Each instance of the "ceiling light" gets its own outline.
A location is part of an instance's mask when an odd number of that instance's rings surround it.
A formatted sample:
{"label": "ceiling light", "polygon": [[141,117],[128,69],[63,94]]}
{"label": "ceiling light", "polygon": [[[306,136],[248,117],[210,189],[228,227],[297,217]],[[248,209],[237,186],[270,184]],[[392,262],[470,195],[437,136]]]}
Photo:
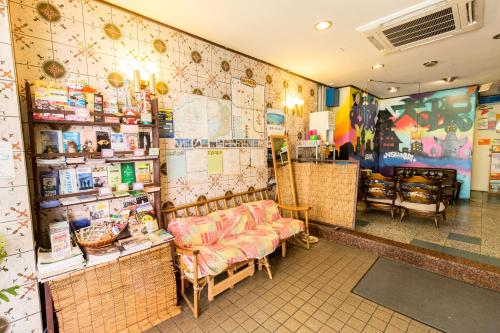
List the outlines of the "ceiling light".
{"label": "ceiling light", "polygon": [[459,78],[456,76],[452,76],[450,77],[446,77],[442,79],[443,81],[447,83],[451,83],[453,82],[457,79]]}
{"label": "ceiling light", "polygon": [[432,67],[438,64],[438,61],[432,60],[434,61],[429,61],[424,63],[423,66],[428,67]]}
{"label": "ceiling light", "polygon": [[325,30],[329,29],[332,25],[332,22],[328,20],[323,21],[319,22],[315,25],[315,29],[320,30]]}
{"label": "ceiling light", "polygon": [[389,92],[393,93],[398,91],[399,89],[399,87],[389,87],[388,90]]}
{"label": "ceiling light", "polygon": [[496,34],[498,35],[493,36],[493,39],[500,39],[500,34]]}
{"label": "ceiling light", "polygon": [[376,64],[371,67],[371,68],[375,70],[378,69],[383,68],[384,66],[384,64]]}

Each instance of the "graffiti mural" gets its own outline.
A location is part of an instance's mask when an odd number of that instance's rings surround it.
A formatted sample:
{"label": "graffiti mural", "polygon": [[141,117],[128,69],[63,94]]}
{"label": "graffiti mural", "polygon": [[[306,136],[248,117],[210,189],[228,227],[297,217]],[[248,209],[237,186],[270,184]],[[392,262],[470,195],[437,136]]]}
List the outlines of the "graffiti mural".
{"label": "graffiti mural", "polygon": [[374,148],[379,151],[379,166],[382,173],[391,174],[393,166],[408,166],[454,168],[458,170],[458,180],[462,182],[460,198],[470,198],[471,154],[473,139],[474,115],[477,96],[476,87],[474,86],[388,99],[382,101],[374,136],[376,144]]}
{"label": "graffiti mural", "polygon": [[348,87],[346,95],[336,114],[336,122],[335,141],[339,159],[354,158],[360,160],[362,168],[376,168],[378,159],[377,152],[375,148],[374,138],[377,112],[379,101],[373,96],[365,92],[359,90],[353,87]]}

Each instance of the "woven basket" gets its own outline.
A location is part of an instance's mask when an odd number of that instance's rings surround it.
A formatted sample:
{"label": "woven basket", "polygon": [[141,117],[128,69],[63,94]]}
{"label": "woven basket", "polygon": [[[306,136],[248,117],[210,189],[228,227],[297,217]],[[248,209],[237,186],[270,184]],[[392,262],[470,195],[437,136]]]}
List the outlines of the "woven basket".
{"label": "woven basket", "polygon": [[118,234],[104,240],[101,240],[93,242],[86,242],[80,241],[76,235],[76,233],[74,238],[77,243],[81,246],[83,247],[96,248],[104,247],[108,245],[112,244],[116,241],[118,237],[128,226],[128,221],[123,228],[122,228]]}
{"label": "woven basket", "polygon": [[54,305],[54,310],[58,320],[60,332],[107,332],[139,332],[144,331],[180,313],[180,308],[177,304],[177,296],[176,283],[173,269],[170,244],[166,244],[135,253],[110,262],[85,269],[62,277],[49,282]]}

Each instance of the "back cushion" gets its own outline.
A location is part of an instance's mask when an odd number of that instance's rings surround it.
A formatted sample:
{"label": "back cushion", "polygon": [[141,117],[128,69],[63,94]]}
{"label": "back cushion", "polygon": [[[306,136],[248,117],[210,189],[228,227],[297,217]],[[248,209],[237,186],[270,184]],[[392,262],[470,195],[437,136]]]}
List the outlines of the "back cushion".
{"label": "back cushion", "polygon": [[194,246],[198,246],[211,245],[217,242],[221,237],[221,233],[217,228],[217,223],[211,216],[193,216],[189,217],[178,218],[168,223],[168,230],[175,238],[174,242],[177,246],[187,248]]}
{"label": "back cushion", "polygon": [[268,223],[278,220],[281,216],[277,204],[272,200],[263,200],[259,201],[251,202],[244,204],[250,212],[257,224]]}
{"label": "back cushion", "polygon": [[256,223],[255,221],[247,209],[242,204],[240,206],[228,209],[213,212],[208,215],[213,218],[217,225],[217,230],[221,231],[222,237],[227,236],[232,236],[237,235],[241,233],[246,230],[254,230],[256,227]]}

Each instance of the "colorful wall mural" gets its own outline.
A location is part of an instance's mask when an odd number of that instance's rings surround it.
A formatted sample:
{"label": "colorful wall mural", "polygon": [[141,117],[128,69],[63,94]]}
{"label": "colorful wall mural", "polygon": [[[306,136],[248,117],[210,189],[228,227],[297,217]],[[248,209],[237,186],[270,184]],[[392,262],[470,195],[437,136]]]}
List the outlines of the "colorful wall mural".
{"label": "colorful wall mural", "polygon": [[379,100],[373,96],[354,87],[347,87],[339,93],[341,102],[339,107],[336,111],[336,122],[335,141],[338,154],[338,159],[348,159],[348,158],[360,160],[362,168],[376,168],[378,158],[376,150],[374,148],[374,138],[377,112],[378,110]]}
{"label": "colorful wall mural", "polygon": [[412,95],[382,100],[375,135],[376,144],[374,149],[379,151],[379,167],[381,172],[385,174],[391,174],[393,166],[437,167],[458,169],[458,180],[462,182],[460,198],[470,198],[470,182],[472,162],[471,155],[473,140],[474,116],[477,97],[477,90],[475,86]]}

